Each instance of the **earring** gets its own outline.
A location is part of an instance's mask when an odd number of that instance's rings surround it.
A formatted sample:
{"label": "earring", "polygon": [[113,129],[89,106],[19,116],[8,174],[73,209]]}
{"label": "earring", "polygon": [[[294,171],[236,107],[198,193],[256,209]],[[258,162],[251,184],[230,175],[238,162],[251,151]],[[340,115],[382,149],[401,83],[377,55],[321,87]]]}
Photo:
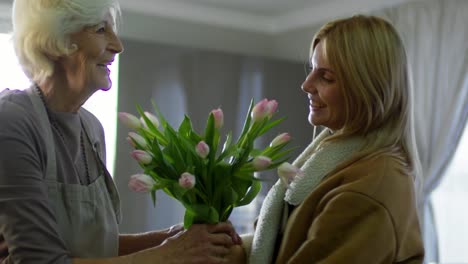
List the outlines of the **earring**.
{"label": "earring", "polygon": [[78,45],[74,43],[71,44],[71,49],[72,51],[76,51],[78,49]]}

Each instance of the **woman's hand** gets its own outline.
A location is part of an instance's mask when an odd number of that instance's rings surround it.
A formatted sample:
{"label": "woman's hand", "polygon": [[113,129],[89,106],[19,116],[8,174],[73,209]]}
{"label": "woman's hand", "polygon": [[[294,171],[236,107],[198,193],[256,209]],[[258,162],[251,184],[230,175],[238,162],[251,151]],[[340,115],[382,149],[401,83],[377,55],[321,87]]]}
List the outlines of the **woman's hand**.
{"label": "woman's hand", "polygon": [[238,236],[230,223],[220,223],[215,225],[209,225],[199,224],[193,225],[187,230],[182,231],[164,241],[160,246],[135,253],[132,257],[132,263],[189,263],[193,264],[200,263],[208,264],[213,263],[227,263],[225,258],[230,252],[230,247],[234,245],[233,237],[237,241]]}
{"label": "woman's hand", "polygon": [[243,247],[239,245],[233,245],[230,249],[229,255],[225,256],[226,262],[228,264],[245,264],[246,262],[246,254]]}

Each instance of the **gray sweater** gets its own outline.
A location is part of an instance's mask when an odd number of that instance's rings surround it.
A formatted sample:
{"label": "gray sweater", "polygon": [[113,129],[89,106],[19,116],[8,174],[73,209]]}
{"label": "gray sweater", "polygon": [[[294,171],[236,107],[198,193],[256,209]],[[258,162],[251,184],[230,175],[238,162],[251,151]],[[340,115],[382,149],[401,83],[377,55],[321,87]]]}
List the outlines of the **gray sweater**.
{"label": "gray sweater", "polygon": [[[40,124],[27,93],[22,91],[3,91],[0,97],[0,239],[2,234],[7,243],[10,256],[9,263],[70,263],[68,252],[57,230],[55,216],[49,205],[47,190],[47,186],[44,182],[47,158],[45,142],[43,138]],[[105,145],[103,128],[95,116],[82,108],[76,113],[64,113],[52,112],[51,114],[57,122],[64,139],[58,133],[56,129],[52,129],[55,145],[57,168],[57,180],[62,183],[73,184],[89,184],[82,156],[80,144],[81,118],[91,125],[90,137],[95,139],[93,143],[105,163]],[[89,168],[90,180],[94,181],[99,175],[98,163],[93,153],[91,145],[85,139],[85,146]]]}

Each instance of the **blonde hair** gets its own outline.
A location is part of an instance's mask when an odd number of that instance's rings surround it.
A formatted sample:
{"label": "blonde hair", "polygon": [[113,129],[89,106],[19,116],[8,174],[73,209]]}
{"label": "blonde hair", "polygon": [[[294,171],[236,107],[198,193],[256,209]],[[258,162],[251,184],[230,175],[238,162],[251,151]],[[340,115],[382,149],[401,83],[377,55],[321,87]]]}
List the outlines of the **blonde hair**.
{"label": "blonde hair", "polygon": [[13,34],[12,34],[15,52],[24,71],[28,78],[35,82],[41,82],[54,73],[54,59],[64,55],[68,55],[76,50],[76,45],[71,44],[69,38],[70,34],[80,31],[84,27],[98,24],[104,20],[110,14],[115,31],[117,19],[120,17],[120,8],[117,0],[14,0],[12,14]]}
{"label": "blonde hair", "polygon": [[407,158],[408,165],[417,182],[420,176],[420,162],[416,147],[413,114],[413,98],[406,53],[402,40],[393,26],[383,19],[372,16],[357,15],[349,18],[333,21],[326,24],[316,33],[312,42],[311,55],[319,42],[323,42],[325,49],[325,55],[336,76],[338,86],[344,96],[345,106],[345,125],[342,129],[329,138],[328,142],[355,135],[365,136],[367,140],[365,151],[370,153],[387,150],[398,151],[403,150]]}

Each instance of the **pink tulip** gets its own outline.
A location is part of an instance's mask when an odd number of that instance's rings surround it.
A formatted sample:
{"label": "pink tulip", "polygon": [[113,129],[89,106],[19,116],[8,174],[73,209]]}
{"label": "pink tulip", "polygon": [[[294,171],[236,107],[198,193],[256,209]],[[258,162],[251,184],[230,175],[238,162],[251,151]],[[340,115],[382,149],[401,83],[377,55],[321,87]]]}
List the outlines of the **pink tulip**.
{"label": "pink tulip", "polygon": [[293,181],[296,176],[302,176],[303,172],[298,168],[290,164],[291,163],[283,162],[278,168],[278,174],[281,180],[285,186],[289,186],[289,184]]}
{"label": "pink tulip", "polygon": [[196,183],[196,179],[195,176],[187,172],[184,172],[179,179],[179,184],[182,188],[189,189],[193,188],[194,187]]}
{"label": "pink tulip", "polygon": [[[158,118],[154,115],[148,112],[144,112],[145,116],[150,120],[154,127],[158,128],[160,124]],[[140,119],[140,120],[144,128],[148,129],[146,122],[142,116]]]}
{"label": "pink tulip", "polygon": [[142,150],[135,150],[131,152],[131,156],[140,163],[145,165],[151,163],[152,159],[153,159],[151,155],[147,152]]}
{"label": "pink tulip", "polygon": [[268,101],[266,98],[256,104],[252,110],[251,116],[254,122],[262,121],[265,117],[271,118],[274,113],[276,112],[278,105],[277,101],[276,100],[272,100]]}
{"label": "pink tulip", "polygon": [[263,99],[254,106],[252,110],[251,116],[254,122],[262,121],[268,114],[268,101],[267,99]]}
{"label": "pink tulip", "polygon": [[200,141],[197,145],[195,151],[196,149],[196,152],[200,157],[204,159],[205,158],[208,156],[210,149],[208,145],[204,141]]}
{"label": "pink tulip", "polygon": [[129,144],[134,148],[136,148],[136,145],[132,139],[128,136],[126,139]]}
{"label": "pink tulip", "polygon": [[132,176],[131,177],[129,181],[128,186],[132,191],[137,192],[147,192],[151,191],[153,187],[156,182],[149,175],[141,174],[136,174]]}
{"label": "pink tulip", "polygon": [[287,133],[282,133],[273,139],[270,144],[270,147],[275,147],[279,145],[283,144],[289,141],[290,141],[291,138],[289,134]]}
{"label": "pink tulip", "polygon": [[271,159],[265,156],[258,156],[254,158],[252,162],[255,169],[258,171],[264,170],[268,168],[268,166],[270,166],[272,162]]}
{"label": "pink tulip", "polygon": [[141,128],[141,124],[138,118],[135,116],[131,114],[124,112],[119,112],[118,115],[119,120],[126,126],[131,129],[137,130],[137,129]]}
{"label": "pink tulip", "polygon": [[273,117],[271,116],[276,112],[278,105],[278,104],[276,100],[270,100],[267,105],[268,113],[269,118]]}
{"label": "pink tulip", "polygon": [[146,141],[143,137],[138,134],[134,132],[129,132],[129,134],[128,134],[131,139],[135,143],[141,147],[144,148],[147,146],[147,142]]}
{"label": "pink tulip", "polygon": [[218,130],[219,129],[223,126],[224,122],[224,115],[222,109],[218,108],[211,111],[212,115],[213,114],[215,126]]}

